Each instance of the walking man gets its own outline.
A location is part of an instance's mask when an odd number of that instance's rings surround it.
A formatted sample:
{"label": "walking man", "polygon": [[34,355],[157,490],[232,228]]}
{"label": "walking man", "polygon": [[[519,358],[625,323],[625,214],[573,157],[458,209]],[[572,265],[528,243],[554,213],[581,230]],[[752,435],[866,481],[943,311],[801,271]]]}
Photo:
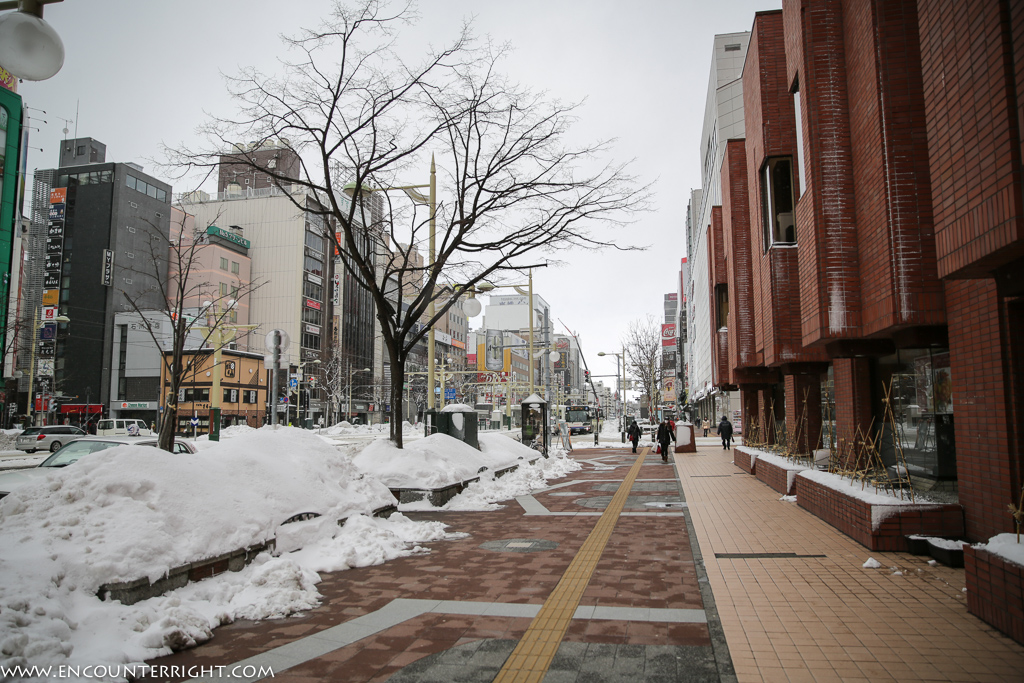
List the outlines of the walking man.
{"label": "walking man", "polygon": [[663,419],[659,425],[656,438],[659,443],[663,462],[669,462],[668,458],[669,446],[670,442],[675,440],[675,436],[667,421]]}
{"label": "walking man", "polygon": [[632,444],[632,451],[635,455],[637,451],[638,440],[640,439],[641,431],[634,418],[627,431],[627,438]]}
{"label": "walking man", "polygon": [[730,421],[728,420],[726,415],[723,415],[721,421],[718,425],[717,433],[722,438],[723,448],[727,450],[731,448],[731,443],[733,432],[733,427]]}

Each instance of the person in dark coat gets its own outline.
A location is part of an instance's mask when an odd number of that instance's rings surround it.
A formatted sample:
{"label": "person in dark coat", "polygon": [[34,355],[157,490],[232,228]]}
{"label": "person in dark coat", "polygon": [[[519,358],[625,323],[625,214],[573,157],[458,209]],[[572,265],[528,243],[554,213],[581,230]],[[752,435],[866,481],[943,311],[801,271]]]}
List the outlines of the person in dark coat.
{"label": "person in dark coat", "polygon": [[721,421],[718,425],[717,434],[721,436],[723,444],[723,449],[730,449],[733,432],[733,427],[730,421],[728,420],[726,415],[723,415]]}
{"label": "person in dark coat", "polygon": [[634,419],[627,430],[627,438],[632,444],[632,451],[635,455],[637,447],[641,435],[641,431],[635,419]]}
{"label": "person in dark coat", "polygon": [[656,439],[659,443],[663,461],[667,463],[668,461],[669,446],[670,442],[675,440],[675,436],[673,431],[670,427],[668,421],[662,420],[657,431]]}

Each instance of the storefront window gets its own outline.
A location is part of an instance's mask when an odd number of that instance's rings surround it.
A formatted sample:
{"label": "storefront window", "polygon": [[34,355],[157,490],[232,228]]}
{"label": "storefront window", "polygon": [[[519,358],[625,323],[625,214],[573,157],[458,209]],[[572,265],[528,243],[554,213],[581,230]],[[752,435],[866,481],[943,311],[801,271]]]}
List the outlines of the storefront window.
{"label": "storefront window", "polygon": [[[895,355],[879,359],[879,368],[882,381],[882,413],[878,416],[882,423],[883,435],[881,446],[883,460],[888,466],[897,464],[896,443],[901,446],[910,475],[935,479],[956,479],[956,469],[953,412],[953,398],[954,386],[948,349],[901,349]],[[885,404],[886,394],[891,405],[891,416],[887,413]]]}

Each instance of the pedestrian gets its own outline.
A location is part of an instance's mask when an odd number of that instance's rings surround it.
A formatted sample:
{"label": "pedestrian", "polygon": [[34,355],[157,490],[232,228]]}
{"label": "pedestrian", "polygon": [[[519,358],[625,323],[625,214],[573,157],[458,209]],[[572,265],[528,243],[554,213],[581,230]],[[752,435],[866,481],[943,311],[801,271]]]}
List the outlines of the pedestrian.
{"label": "pedestrian", "polygon": [[669,445],[671,441],[675,441],[675,436],[674,431],[670,429],[668,421],[663,419],[658,428],[657,433],[657,440],[659,444],[663,462],[668,462]]}
{"label": "pedestrian", "polygon": [[635,455],[637,451],[637,446],[641,435],[641,431],[635,419],[634,418],[627,431],[627,438],[632,444],[632,451]]}
{"label": "pedestrian", "polygon": [[703,431],[703,436],[707,438],[710,428],[710,423],[708,419],[704,418],[702,423]]}
{"label": "pedestrian", "polygon": [[731,443],[733,431],[733,427],[725,415],[723,415],[721,421],[718,425],[717,434],[721,436],[723,444],[723,449],[727,450],[731,448]]}

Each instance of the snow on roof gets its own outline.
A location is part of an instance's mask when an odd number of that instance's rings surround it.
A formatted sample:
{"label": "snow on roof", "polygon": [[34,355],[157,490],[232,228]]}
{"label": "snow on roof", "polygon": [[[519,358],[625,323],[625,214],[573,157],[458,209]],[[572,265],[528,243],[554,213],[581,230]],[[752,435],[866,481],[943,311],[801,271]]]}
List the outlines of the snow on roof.
{"label": "snow on roof", "polygon": [[474,413],[476,412],[475,408],[465,404],[456,403],[447,405],[440,411],[444,413]]}

